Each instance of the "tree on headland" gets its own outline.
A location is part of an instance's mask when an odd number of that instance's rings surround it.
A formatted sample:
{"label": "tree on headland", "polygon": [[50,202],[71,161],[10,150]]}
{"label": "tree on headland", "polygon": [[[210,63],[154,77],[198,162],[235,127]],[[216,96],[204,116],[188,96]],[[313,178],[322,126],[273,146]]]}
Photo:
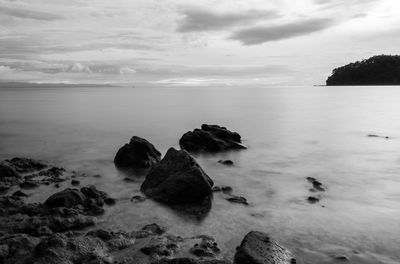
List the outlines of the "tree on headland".
{"label": "tree on headland", "polygon": [[396,85],[400,85],[400,55],[380,55],[378,56],[374,56],[368,59],[351,63],[333,70],[332,75],[326,80],[326,85]]}

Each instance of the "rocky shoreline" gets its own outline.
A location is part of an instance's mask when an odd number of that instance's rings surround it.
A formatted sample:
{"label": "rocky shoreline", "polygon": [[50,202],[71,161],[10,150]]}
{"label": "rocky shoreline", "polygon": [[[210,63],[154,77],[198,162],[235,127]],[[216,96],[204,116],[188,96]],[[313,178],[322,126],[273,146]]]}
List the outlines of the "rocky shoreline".
{"label": "rocky shoreline", "polygon": [[[71,180],[71,186],[80,185],[78,178],[83,176],[76,172],[53,166],[45,162],[22,158],[15,158],[0,162],[0,263],[93,263],[97,263],[208,264],[234,263],[239,264],[296,263],[295,257],[268,234],[258,231],[249,232],[237,248],[233,259],[225,259],[215,238],[205,235],[185,237],[169,233],[167,229],[155,223],[150,223],[139,230],[121,231],[100,229],[96,228],[97,223],[109,206],[118,206],[118,200],[113,198],[93,185],[84,186],[80,188],[66,188],[51,195],[40,203],[27,203],[24,189],[37,187],[41,185],[53,185],[57,188],[60,182]],[[181,150],[170,148],[162,159],[158,150],[147,140],[135,136],[119,150],[114,160],[116,167],[120,169],[147,169],[147,174],[141,186],[142,193],[147,197],[179,211],[198,217],[205,217],[210,209],[214,192],[221,192],[227,201],[248,205],[246,198],[234,195],[231,186],[215,186],[211,177],[205,172],[189,152],[208,152],[212,153],[237,149],[245,149],[239,134],[217,125],[202,125],[202,129],[196,129],[183,135],[180,141]],[[308,179],[316,191],[324,191],[323,186],[316,179]],[[145,201],[145,197],[138,195],[131,198],[134,203]],[[233,166],[233,161],[215,161],[224,165]],[[11,194],[10,190],[18,189]]]}

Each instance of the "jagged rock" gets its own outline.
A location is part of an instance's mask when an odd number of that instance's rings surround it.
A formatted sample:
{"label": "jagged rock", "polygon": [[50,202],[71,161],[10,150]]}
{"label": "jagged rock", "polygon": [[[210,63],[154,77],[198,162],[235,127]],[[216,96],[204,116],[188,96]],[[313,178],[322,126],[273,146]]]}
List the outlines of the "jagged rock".
{"label": "jagged rock", "polygon": [[134,237],[139,238],[143,238],[156,235],[161,235],[165,233],[166,232],[166,228],[158,225],[159,224],[154,223],[153,224],[145,225],[141,230],[137,231],[135,231],[132,233]]}
{"label": "jagged rock", "polygon": [[6,161],[2,161],[4,162],[0,162],[0,179],[7,178],[21,178],[22,176]]}
{"label": "jagged rock", "polygon": [[161,158],[161,154],[151,143],[144,139],[136,136],[133,136],[130,141],[129,144],[125,144],[122,148],[119,149],[115,157],[114,162],[118,167],[145,168],[147,168],[159,162]]}
{"label": "jagged rock", "polygon": [[241,137],[238,133],[230,131],[224,127],[221,127],[217,125],[211,125],[203,124],[200,129],[195,129],[184,134],[181,138],[179,142],[181,148],[186,150],[190,152],[217,152],[229,150],[240,149],[245,149],[246,147],[241,144]]}
{"label": "jagged rock", "polygon": [[221,251],[217,243],[214,238],[207,236],[201,236],[195,237],[201,239],[201,241],[198,245],[197,243],[191,248],[190,249],[190,253],[198,257],[211,257],[215,258]]}
{"label": "jagged rock", "polygon": [[159,201],[175,204],[190,203],[195,203],[203,200],[207,197],[211,195],[211,189],[213,185],[213,181],[209,177],[201,168],[190,154],[183,150],[179,151],[173,148],[170,148],[163,159],[151,169],[141,187],[141,191],[149,197]]}
{"label": "jagged rock", "polygon": [[292,264],[297,263],[291,252],[286,249],[277,243],[274,239],[270,238],[268,234],[256,231],[251,231],[245,236],[240,245],[237,249],[234,259],[234,264]]}

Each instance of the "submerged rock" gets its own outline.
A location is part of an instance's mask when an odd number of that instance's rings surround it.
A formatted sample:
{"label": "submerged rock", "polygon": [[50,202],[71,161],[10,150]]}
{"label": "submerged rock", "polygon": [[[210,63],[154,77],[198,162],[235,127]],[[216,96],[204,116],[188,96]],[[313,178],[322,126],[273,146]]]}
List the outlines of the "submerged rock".
{"label": "submerged rock", "polygon": [[186,150],[190,152],[217,152],[229,150],[242,149],[247,148],[241,144],[241,136],[236,132],[230,132],[227,128],[216,125],[211,125],[203,124],[200,129],[195,129],[184,134],[181,138],[179,142],[181,148]]}
{"label": "submerged rock", "polygon": [[220,163],[224,165],[231,166],[235,165],[233,164],[235,163],[231,160],[219,160],[218,163]]}
{"label": "submerged rock", "polygon": [[307,177],[307,179],[311,184],[312,182],[313,188],[310,190],[313,191],[323,191],[321,192],[325,191],[325,189],[322,184],[321,182],[320,182],[316,179],[312,177]]}
{"label": "submerged rock", "polygon": [[320,198],[318,197],[313,196],[309,196],[307,199],[308,202],[312,204],[318,203],[320,200]]}
{"label": "submerged rock", "polygon": [[211,189],[213,185],[213,182],[210,178],[202,169],[190,154],[183,150],[177,150],[173,148],[170,148],[163,159],[151,169],[141,187],[141,191],[149,197],[159,201],[173,204],[192,203],[196,203],[201,201],[211,195]]}
{"label": "submerged rock", "polygon": [[160,161],[161,157],[161,153],[149,142],[145,139],[135,136],[131,138],[130,142],[119,149],[114,159],[115,165],[119,167],[134,168],[147,168],[152,166]]}
{"label": "submerged rock", "polygon": [[234,203],[238,203],[241,204],[248,205],[247,199],[241,196],[230,195],[229,197],[225,198],[227,201]]}
{"label": "submerged rock", "polygon": [[237,249],[234,259],[234,264],[292,264],[297,263],[291,252],[286,249],[280,245],[273,239],[267,234],[261,232],[255,231],[251,231],[245,236],[240,245]]}

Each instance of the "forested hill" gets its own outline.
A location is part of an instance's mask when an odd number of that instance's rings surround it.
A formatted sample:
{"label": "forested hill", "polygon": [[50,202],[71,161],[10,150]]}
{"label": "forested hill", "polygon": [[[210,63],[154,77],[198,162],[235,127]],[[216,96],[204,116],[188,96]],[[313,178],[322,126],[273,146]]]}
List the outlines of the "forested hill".
{"label": "forested hill", "polygon": [[326,80],[326,85],[396,85],[400,85],[400,55],[380,55],[371,57],[371,58],[353,63],[334,69],[331,76]]}

